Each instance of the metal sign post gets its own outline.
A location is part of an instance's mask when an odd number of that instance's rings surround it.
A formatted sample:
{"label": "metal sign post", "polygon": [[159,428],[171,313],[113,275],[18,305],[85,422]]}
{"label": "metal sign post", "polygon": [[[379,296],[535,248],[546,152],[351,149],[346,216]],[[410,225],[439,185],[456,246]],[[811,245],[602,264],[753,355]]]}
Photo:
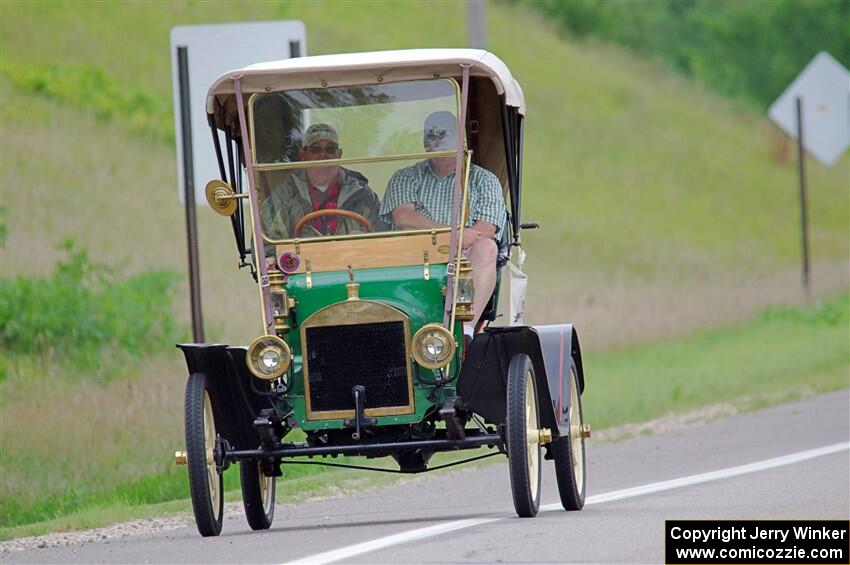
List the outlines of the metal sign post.
{"label": "metal sign post", "polygon": [[797,138],[802,242],[802,282],[806,292],[810,293],[811,277],[808,229],[807,192],[805,169],[805,156],[807,152],[825,166],[830,167],[839,161],[850,144],[850,73],[834,58],[825,52],[819,52],[771,106],[768,113],[769,117],[790,136]]}
{"label": "metal sign post", "polygon": [[799,187],[801,219],[802,255],[803,259],[802,268],[802,282],[807,294],[810,294],[810,276],[809,253],[807,201],[805,170],[805,156],[803,136],[803,114],[801,97],[797,96],[796,101],[797,130],[798,134],[797,138],[799,174]]}
{"label": "metal sign post", "polygon": [[193,339],[196,344],[205,342],[200,292],[200,283],[194,187],[194,171],[191,124],[189,76],[188,67],[188,50],[186,46],[177,46],[181,124],[183,175],[187,235],[189,283]]}

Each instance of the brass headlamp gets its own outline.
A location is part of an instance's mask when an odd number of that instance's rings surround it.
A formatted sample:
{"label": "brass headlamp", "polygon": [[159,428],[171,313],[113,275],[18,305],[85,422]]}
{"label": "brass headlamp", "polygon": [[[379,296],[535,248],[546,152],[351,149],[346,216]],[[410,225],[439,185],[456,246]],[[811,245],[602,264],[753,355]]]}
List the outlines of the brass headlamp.
{"label": "brass headlamp", "polygon": [[456,343],[451,332],[439,324],[432,323],[424,325],[414,335],[412,341],[413,356],[418,364],[428,369],[438,369],[446,366],[453,360],[456,350]]}
{"label": "brass headlamp", "polygon": [[292,359],[291,351],[288,345],[280,338],[276,336],[267,335],[256,338],[250,345],[246,354],[246,362],[249,369],[258,378],[271,381],[283,376],[289,367]]}

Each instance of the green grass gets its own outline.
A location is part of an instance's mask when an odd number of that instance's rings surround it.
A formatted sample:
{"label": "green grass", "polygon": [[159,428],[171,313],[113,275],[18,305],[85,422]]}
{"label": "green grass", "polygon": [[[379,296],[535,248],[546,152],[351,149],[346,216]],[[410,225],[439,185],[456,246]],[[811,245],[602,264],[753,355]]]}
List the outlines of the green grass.
{"label": "green grass", "polygon": [[[588,354],[584,362],[588,385],[583,399],[586,419],[597,430],[683,413],[718,403],[731,404],[740,409],[752,409],[811,394],[850,387],[850,295],[846,294],[804,309],[773,308],[742,326],[664,343],[640,346],[620,351]],[[57,528],[68,529],[107,524],[113,521],[187,508],[185,502],[162,506],[163,502],[187,498],[185,468],[173,466],[167,446],[180,446],[179,426],[164,431],[166,437],[138,435],[115,455],[132,459],[129,465],[101,464],[94,468],[73,469],[76,461],[32,452],[32,437],[17,447],[8,447],[5,428],[1,461],[4,478],[0,539],[39,533]],[[280,482],[283,501],[294,502],[356,488],[385,484],[388,476],[310,466],[284,465],[286,480]],[[51,467],[57,467],[60,473],[87,474],[85,481],[68,482],[62,490],[51,489]],[[91,436],[85,428],[80,436],[58,416],[47,416],[45,426],[65,426],[70,433],[63,440],[80,444]],[[140,457],[156,460],[150,471],[134,476],[123,475]],[[238,474],[233,469],[226,474],[226,489],[237,490]],[[169,420],[177,419],[178,402],[171,401]],[[15,488],[35,482],[45,486],[41,489]],[[103,454],[93,453],[95,459],[108,463]],[[178,389],[183,382],[173,382],[167,388]],[[454,459],[467,456],[455,453]]]}
{"label": "green grass", "polygon": [[180,338],[172,318],[172,298],[178,277],[176,273],[165,271],[149,271],[124,278],[118,269],[91,260],[86,250],[77,248],[70,239],[59,246],[68,256],[57,264],[54,272],[48,277],[18,277],[14,279],[0,279],[0,345],[4,354],[0,360],[0,382],[5,378],[10,358],[51,356],[78,368],[89,370],[89,376],[103,378],[116,373],[131,359],[165,349]]}
{"label": "green grass", "polygon": [[686,412],[709,404],[728,403],[744,408],[758,407],[811,394],[850,386],[850,295],[846,294],[807,309],[772,308],[756,319],[742,326],[668,342],[590,355],[584,366],[589,375],[585,402],[587,419],[594,425],[602,428],[645,421],[665,415]]}
{"label": "green grass", "polygon": [[169,143],[174,143],[173,117],[168,99],[152,94],[142,86],[130,87],[109,75],[101,68],[86,64],[71,64],[55,62],[45,65],[22,64],[4,59],[0,64],[0,72],[9,77],[14,85],[20,90],[57,101],[74,109],[92,110],[101,122],[119,121],[125,123],[131,132],[150,136]]}

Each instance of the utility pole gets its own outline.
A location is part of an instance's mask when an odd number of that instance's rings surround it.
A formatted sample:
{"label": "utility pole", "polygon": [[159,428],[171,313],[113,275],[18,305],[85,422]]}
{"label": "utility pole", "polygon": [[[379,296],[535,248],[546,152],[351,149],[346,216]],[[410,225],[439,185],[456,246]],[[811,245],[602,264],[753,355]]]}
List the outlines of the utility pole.
{"label": "utility pole", "polygon": [[467,46],[471,48],[482,49],[486,49],[486,0],[467,0]]}

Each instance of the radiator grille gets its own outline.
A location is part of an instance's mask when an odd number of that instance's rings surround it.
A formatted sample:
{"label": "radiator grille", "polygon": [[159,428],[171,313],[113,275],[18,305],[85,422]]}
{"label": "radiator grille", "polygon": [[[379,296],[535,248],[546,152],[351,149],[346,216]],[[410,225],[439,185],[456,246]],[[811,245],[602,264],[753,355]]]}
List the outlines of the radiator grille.
{"label": "radiator grille", "polygon": [[401,320],[376,323],[313,327],[307,327],[305,348],[308,374],[310,412],[354,411],[352,388],[358,384],[366,388],[365,401],[366,409],[412,406],[409,390],[408,375],[408,357],[405,346],[405,325]]}

